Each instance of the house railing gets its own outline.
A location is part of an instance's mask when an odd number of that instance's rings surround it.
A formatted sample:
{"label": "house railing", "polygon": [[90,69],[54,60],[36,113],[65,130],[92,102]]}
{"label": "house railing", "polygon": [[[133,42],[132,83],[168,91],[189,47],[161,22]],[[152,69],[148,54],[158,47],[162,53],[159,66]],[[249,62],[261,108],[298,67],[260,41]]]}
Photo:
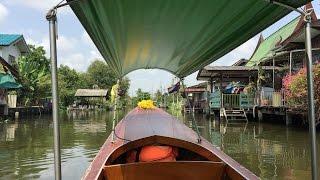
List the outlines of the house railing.
{"label": "house railing", "polygon": [[260,106],[266,106],[281,107],[286,105],[285,101],[285,97],[284,90],[279,90],[275,91],[271,90],[262,90],[260,94]]}
{"label": "house railing", "polygon": [[238,94],[222,94],[222,107],[227,108],[240,108],[240,95]]}
{"label": "house railing", "polygon": [[222,108],[220,107],[229,108],[249,108],[254,106],[254,99],[255,101],[254,95],[250,95],[242,93],[238,94],[228,94],[220,93],[218,90],[217,92],[211,93],[209,97],[209,104],[210,108]]}
{"label": "house railing", "polygon": [[227,94],[221,93],[218,91],[214,92],[209,95],[209,104],[210,108],[216,108],[214,109],[225,108],[239,108],[246,109],[251,108],[257,105],[261,106],[265,106],[282,107],[286,105],[284,90],[280,90],[276,91],[272,90],[263,90],[259,93],[256,93],[256,95],[247,94],[243,93],[237,94]]}

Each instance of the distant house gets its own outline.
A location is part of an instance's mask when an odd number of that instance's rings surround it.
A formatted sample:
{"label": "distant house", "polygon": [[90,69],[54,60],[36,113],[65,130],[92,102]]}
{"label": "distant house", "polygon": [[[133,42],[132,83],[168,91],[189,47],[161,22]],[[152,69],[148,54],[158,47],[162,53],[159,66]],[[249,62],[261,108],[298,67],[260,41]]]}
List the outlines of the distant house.
{"label": "distant house", "polygon": [[17,59],[21,56],[23,56],[29,53],[29,49],[23,36],[14,34],[0,34],[0,115],[8,115],[8,107],[16,107],[17,95],[8,95],[8,90],[13,89],[20,88],[21,86],[18,82],[14,79],[18,77],[18,72],[15,67],[17,63]]}
{"label": "distant house", "polygon": [[188,96],[190,104],[186,103],[184,107],[185,109],[183,110],[188,111],[198,111],[203,112],[206,110],[207,100],[207,95],[209,87],[207,82],[203,82],[196,85],[185,88],[186,95]]}
{"label": "distant house", "polygon": [[0,55],[8,64],[12,65],[16,63],[17,59],[21,56],[26,55],[28,52],[29,54],[29,49],[23,35],[11,34],[0,34]]}
{"label": "distant house", "polygon": [[108,93],[108,90],[106,89],[78,89],[75,94],[75,97],[93,98],[106,98]]}
{"label": "distant house", "polygon": [[101,105],[105,102],[106,102],[108,94],[108,90],[106,89],[78,89],[75,94],[75,98],[76,96],[78,100],[78,103],[74,105],[77,106],[79,106],[79,108],[92,108],[92,107]]}

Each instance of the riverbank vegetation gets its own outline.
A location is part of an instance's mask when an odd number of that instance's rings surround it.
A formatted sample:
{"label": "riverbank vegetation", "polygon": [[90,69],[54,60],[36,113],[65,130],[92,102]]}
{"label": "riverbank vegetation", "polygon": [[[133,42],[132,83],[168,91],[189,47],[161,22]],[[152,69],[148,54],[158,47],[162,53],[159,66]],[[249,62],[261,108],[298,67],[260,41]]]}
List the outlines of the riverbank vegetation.
{"label": "riverbank vegetation", "polygon": [[[306,72],[307,72],[306,68],[302,68],[296,73],[291,75],[289,74],[284,77],[283,81],[283,85],[285,90],[285,94],[288,106],[295,111],[303,113],[306,113],[308,109],[307,88],[307,77]],[[318,64],[314,66],[313,70],[315,99],[315,104],[316,116],[319,121],[320,115],[320,64]]]}
{"label": "riverbank vegetation", "polygon": [[[51,99],[51,87],[50,66],[50,62],[43,47],[37,47],[29,44],[30,52],[27,56],[20,57],[16,66],[19,72],[19,82],[23,85],[21,89],[17,91],[19,104],[24,106],[39,105],[45,100]],[[74,95],[77,89],[90,89],[94,88],[99,89],[107,89],[110,91],[113,85],[116,84],[116,75],[106,63],[102,60],[96,59],[89,66],[86,72],[79,72],[72,68],[65,65],[60,65],[58,69],[59,97],[59,107],[65,108],[74,103],[76,99]],[[125,106],[127,97],[129,97],[127,93],[130,85],[129,79],[126,76],[119,85],[123,95],[120,99],[122,106]],[[110,100],[105,104],[110,105]]]}

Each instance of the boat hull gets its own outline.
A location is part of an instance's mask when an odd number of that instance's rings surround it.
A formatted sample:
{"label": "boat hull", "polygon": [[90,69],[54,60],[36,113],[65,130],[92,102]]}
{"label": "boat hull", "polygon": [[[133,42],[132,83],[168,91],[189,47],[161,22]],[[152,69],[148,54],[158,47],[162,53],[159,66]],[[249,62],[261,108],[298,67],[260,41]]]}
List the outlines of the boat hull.
{"label": "boat hull", "polygon": [[[195,153],[211,162],[221,162],[225,165],[224,174],[227,179],[258,179],[258,177],[237,162],[235,161],[205,139],[201,137],[201,142],[197,143],[198,136],[194,131],[172,116],[160,109],[148,110],[142,110],[137,108],[130,112],[127,116],[118,123],[114,132],[114,136],[110,135],[90,165],[82,179],[90,180],[95,179],[105,179],[105,172],[108,167],[113,166],[113,162],[123,154],[133,149],[149,145],[158,144],[182,148]],[[131,168],[140,168],[139,162]],[[128,169],[129,166],[121,165],[121,170],[122,169]],[[120,167],[115,167],[115,172],[118,171]],[[145,164],[146,168],[150,164]]]}

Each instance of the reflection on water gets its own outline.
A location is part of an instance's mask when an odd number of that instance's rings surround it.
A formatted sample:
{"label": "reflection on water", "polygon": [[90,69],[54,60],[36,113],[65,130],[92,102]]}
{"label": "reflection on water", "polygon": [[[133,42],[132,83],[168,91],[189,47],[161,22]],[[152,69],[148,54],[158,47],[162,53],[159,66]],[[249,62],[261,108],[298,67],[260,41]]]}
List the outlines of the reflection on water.
{"label": "reflection on water", "polygon": [[[28,179],[33,178],[48,179],[52,179],[54,174],[53,170],[53,139],[52,122],[50,116],[41,116],[41,118],[29,119],[22,120],[5,123],[0,124],[0,179]],[[91,112],[85,112],[65,114],[61,114],[61,127],[62,165],[63,178],[68,179],[79,179],[107,137],[111,130],[111,125],[112,113],[93,111]]]}
{"label": "reflection on water", "polygon": [[[252,123],[247,123],[225,124],[213,119],[208,119],[201,115],[196,116],[200,133],[207,139],[237,161],[264,179],[310,179],[310,151],[307,130],[289,128],[279,125]],[[53,179],[53,139],[52,122],[50,116],[41,116],[43,117],[9,122],[0,124],[0,179],[28,179],[32,178],[49,179]],[[61,114],[62,173],[64,179],[79,179],[111,131],[112,112],[93,111],[92,112],[66,113]],[[191,116],[190,114],[173,114],[179,118],[189,127],[193,127]],[[320,142],[318,136],[318,147]],[[121,113],[119,117],[124,116]]]}
{"label": "reflection on water", "polygon": [[[280,125],[256,123],[252,122],[248,123],[221,123],[217,120],[204,118],[206,117],[201,115],[196,117],[199,129],[202,135],[208,140],[219,147],[227,154],[263,179],[311,179],[310,155],[311,151],[310,150],[309,135],[306,129],[291,128]],[[185,115],[183,119],[186,124],[192,123],[190,115]],[[318,151],[320,147],[320,138],[318,133],[317,139]],[[318,161],[320,164],[320,157]]]}

